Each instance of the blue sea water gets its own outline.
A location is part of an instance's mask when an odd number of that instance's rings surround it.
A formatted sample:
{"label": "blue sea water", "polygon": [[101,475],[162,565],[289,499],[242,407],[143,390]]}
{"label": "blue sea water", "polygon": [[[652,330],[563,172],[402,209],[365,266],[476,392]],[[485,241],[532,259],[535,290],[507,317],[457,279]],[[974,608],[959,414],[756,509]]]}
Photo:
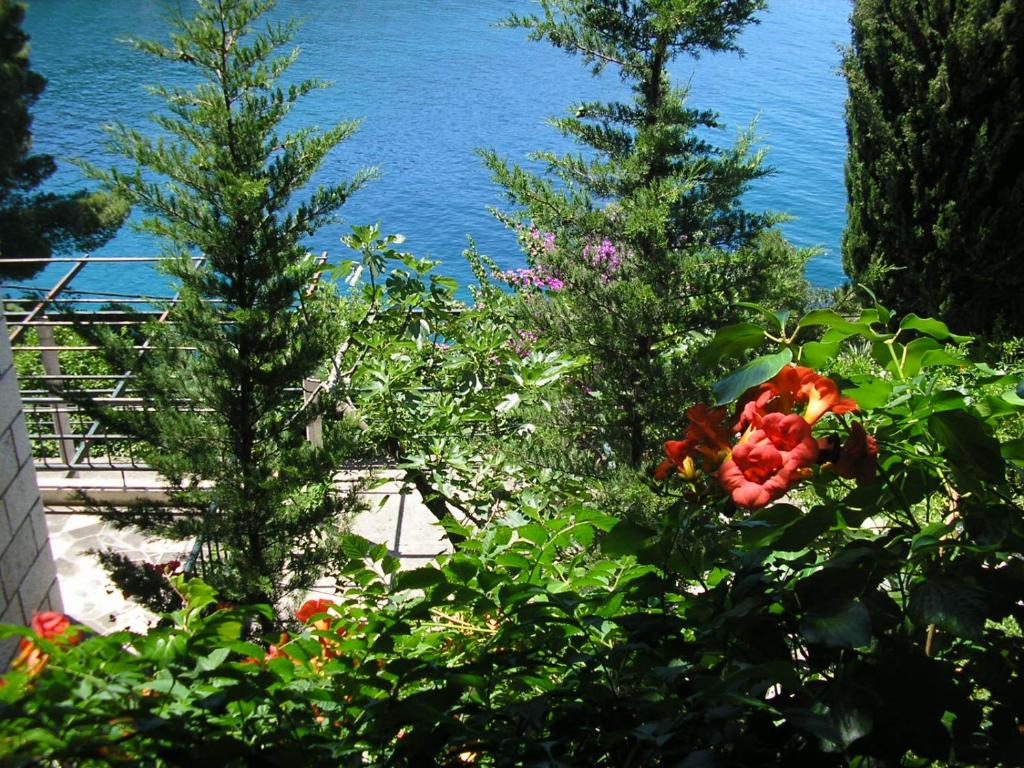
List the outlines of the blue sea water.
{"label": "blue sea water", "polygon": [[[324,229],[308,245],[338,261],[348,257],[339,240],[351,224],[381,222],[385,231],[405,234],[407,250],[444,261],[443,271],[465,282],[470,276],[460,254],[470,236],[506,269],[524,263],[513,234],[493,219],[486,206],[505,203],[473,149],[491,147],[510,160],[523,161],[530,151],[574,148],[544,122],[579,100],[623,98],[626,88],[611,71],[594,79],[580,61],[542,43],[529,43],[523,31],[494,26],[508,11],[528,12],[534,5],[526,0],[280,0],[275,15],[304,20],[296,39],[302,54],[286,76],[291,80],[314,77],[331,81],[331,86],[306,97],[289,117],[290,125],[327,125],[361,117],[361,130],[332,153],[315,181],[335,182],[368,165],[382,173],[342,208],[343,221]],[[713,138],[726,145],[753,122],[774,174],[755,183],[743,200],[748,209],[772,209],[794,217],[782,227],[794,244],[822,248],[807,270],[812,283],[828,287],[843,281],[838,247],[846,217],[843,175],[846,141],[842,113],[846,86],[837,72],[840,46],[848,43],[851,0],[773,0],[758,25],[747,28],[739,41],[746,55],[718,54],[674,62],[673,82],[689,85],[692,106],[717,110],[725,127]],[[168,81],[168,67],[116,41],[130,36],[166,40],[167,0],[34,0],[24,25],[32,38],[31,65],[50,81],[34,112],[34,150],[55,155],[61,167],[52,186],[71,190],[85,184],[71,157],[105,166],[119,162],[105,151],[103,125],[116,122],[151,131],[147,116],[161,107],[160,100],[146,91],[145,85]],[[167,294],[163,278],[147,267],[131,265],[81,276],[76,287],[134,293]],[[127,227],[96,255],[156,255],[160,243]],[[47,286],[68,267],[56,263],[31,282]],[[171,67],[171,75],[187,85],[190,72]]]}

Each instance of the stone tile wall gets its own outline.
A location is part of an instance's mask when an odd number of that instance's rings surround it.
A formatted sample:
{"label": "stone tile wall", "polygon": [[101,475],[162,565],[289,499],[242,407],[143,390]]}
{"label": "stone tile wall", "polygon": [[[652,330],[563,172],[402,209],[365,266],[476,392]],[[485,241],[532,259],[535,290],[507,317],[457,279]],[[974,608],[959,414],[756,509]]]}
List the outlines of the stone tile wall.
{"label": "stone tile wall", "polygon": [[[32,460],[29,438],[26,428],[6,323],[0,315],[0,623],[27,625],[37,610],[63,610],[54,561],[49,544],[47,527]],[[0,642],[0,670],[5,668],[16,650],[17,639]]]}

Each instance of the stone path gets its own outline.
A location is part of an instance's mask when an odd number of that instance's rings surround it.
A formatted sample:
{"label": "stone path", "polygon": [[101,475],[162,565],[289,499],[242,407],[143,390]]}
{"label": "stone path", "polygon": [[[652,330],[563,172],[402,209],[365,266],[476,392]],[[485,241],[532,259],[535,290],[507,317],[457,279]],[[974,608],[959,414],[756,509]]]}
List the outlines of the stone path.
{"label": "stone path", "polygon": [[140,605],[124,598],[91,551],[111,549],[123,553],[136,562],[160,563],[175,559],[185,562],[190,546],[150,537],[128,530],[121,530],[93,515],[77,513],[68,507],[47,509],[47,519],[51,547],[56,564],[59,584],[65,612],[77,621],[103,633],[125,629],[142,633],[155,622],[156,616]]}
{"label": "stone path", "polygon": [[[65,612],[77,621],[103,633],[126,629],[142,633],[155,623],[157,617],[145,608],[123,597],[91,551],[111,549],[123,553],[136,562],[160,563],[175,559],[186,562],[192,543],[175,542],[147,536],[132,530],[118,530],[113,524],[69,506],[73,496],[65,490],[70,484],[88,491],[91,496],[114,502],[125,497],[158,494],[154,473],[128,472],[90,473],[90,478],[70,481],[55,473],[39,472],[38,476],[41,494],[46,505],[51,547],[56,563]],[[449,548],[440,528],[414,492],[404,492],[393,471],[385,484],[362,493],[370,509],[352,518],[350,525],[353,532],[375,542],[384,544],[402,559],[404,568],[418,567]],[[314,597],[332,597],[333,583],[326,577],[310,594]],[[350,473],[335,477],[338,486],[346,485],[361,475]]]}

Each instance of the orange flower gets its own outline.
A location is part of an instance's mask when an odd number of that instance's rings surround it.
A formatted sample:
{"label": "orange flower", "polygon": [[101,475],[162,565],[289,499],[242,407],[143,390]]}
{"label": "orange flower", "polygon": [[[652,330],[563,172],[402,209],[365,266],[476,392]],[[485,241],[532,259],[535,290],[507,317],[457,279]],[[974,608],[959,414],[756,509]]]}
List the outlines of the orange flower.
{"label": "orange flower", "polygon": [[846,443],[838,451],[838,457],[831,463],[831,468],[839,477],[856,480],[857,486],[872,483],[875,479],[877,464],[877,443],[874,437],[867,434],[860,422],[854,422],[851,426],[849,436]]}
{"label": "orange flower", "polygon": [[830,379],[815,375],[815,379],[805,384],[801,393],[806,395],[807,407],[803,417],[809,424],[813,424],[823,415],[828,412],[840,414],[856,411],[858,407],[856,402],[852,398],[841,396],[837,385]]}
{"label": "orange flower", "polygon": [[[819,444],[811,434],[811,427],[827,412],[842,414],[857,410],[856,401],[841,395],[837,383],[807,367],[786,365],[770,380],[749,389],[739,401],[732,430],[725,426],[726,413],[723,408],[711,408],[700,403],[686,412],[689,422],[684,440],[665,442],[666,458],[655,471],[656,479],[664,479],[673,471],[691,480],[696,475],[695,458],[701,455],[705,472],[717,471],[718,479],[739,506],[755,510],[782,496],[796,482],[812,473],[811,466],[819,457]],[[846,451],[846,463],[838,463],[836,470],[846,476],[861,478],[873,477],[874,442],[853,430]],[[835,454],[836,447],[827,442],[822,449]],[[733,437],[739,434],[734,447],[730,449]]]}
{"label": "orange flower", "polygon": [[[282,632],[276,644],[269,645],[268,650],[262,660],[252,657],[248,657],[241,662],[244,664],[254,664],[265,663],[273,659],[280,658],[291,658],[283,648],[290,640],[288,633]],[[299,659],[292,659],[295,664],[300,664]]]}
{"label": "orange flower", "polygon": [[726,409],[722,407],[713,409],[703,404],[697,404],[686,411],[686,415],[690,422],[686,432],[687,439],[694,441],[696,449],[710,458],[717,457],[723,451],[728,452],[731,435],[724,424],[727,414]]}
{"label": "orange flower", "polygon": [[[47,611],[35,613],[31,622],[31,628],[42,639],[53,641],[62,645],[77,645],[83,637],[79,631],[67,632],[72,623],[67,616],[59,612]],[[29,675],[36,675],[44,668],[50,657],[37,646],[27,638],[20,640],[18,656],[11,663],[11,668],[24,668]]]}
{"label": "orange flower", "polygon": [[[32,629],[41,637],[48,640],[55,640],[64,634],[71,624],[70,618],[62,613],[50,611],[36,613],[33,617],[31,624]],[[67,639],[70,644],[77,644],[80,640],[80,633],[74,632],[69,635]]]}
{"label": "orange flower", "polygon": [[[300,621],[308,624],[310,619],[314,616],[321,614],[328,613],[330,607],[334,605],[333,601],[326,599],[307,600],[296,612],[296,618]],[[322,622],[317,622],[315,626],[320,629],[327,628],[318,626]]]}
{"label": "orange flower", "polygon": [[692,454],[694,447],[694,441],[688,439],[681,441],[671,440],[664,443],[664,451],[667,458],[663,460],[655,471],[654,476],[657,480],[665,480],[674,468],[681,474],[684,474],[684,467],[693,465]]}
{"label": "orange flower", "polygon": [[814,424],[821,416],[830,411],[839,414],[855,411],[858,406],[853,399],[841,396],[835,382],[818,374],[810,368],[798,366],[786,366],[770,380],[753,388],[740,400],[737,419],[733,428],[735,432],[741,432],[751,426],[759,427],[759,419],[768,413],[792,413],[801,407],[805,408],[803,418],[810,424]]}
{"label": "orange flower", "polygon": [[[333,601],[324,599],[306,601],[296,612],[296,617],[307,625],[314,616],[328,613],[330,607],[334,605]],[[332,636],[320,635],[319,640],[321,645],[323,657],[327,659],[336,658],[340,656],[338,649],[338,640],[346,635],[347,631],[345,627],[337,627]],[[332,622],[330,618],[321,618],[311,623],[312,627],[321,632],[326,633],[330,631]]]}
{"label": "orange flower", "polygon": [[776,396],[774,388],[768,383],[764,383],[747,391],[737,404],[737,416],[732,428],[733,433],[742,433],[747,430],[758,425],[761,417],[775,410],[776,403],[772,402]]}
{"label": "orange flower", "polygon": [[727,413],[724,408],[711,408],[704,404],[698,404],[685,411],[689,422],[684,440],[667,441],[664,447],[666,458],[657,468],[654,475],[657,480],[664,480],[670,473],[674,467],[679,475],[693,480],[697,471],[694,459],[697,454],[703,455],[705,471],[713,471],[730,452],[730,434],[725,424]]}
{"label": "orange flower", "polygon": [[818,445],[811,434],[810,425],[797,414],[770,413],[760,418],[760,427],[752,431],[734,450],[718,471],[718,479],[737,505],[749,509],[760,509],[785,494],[791,485],[806,474],[803,470],[813,464],[818,454]]}
{"label": "orange flower", "polygon": [[289,637],[287,633],[282,633],[277,643],[269,646],[268,651],[264,658],[264,661],[268,661],[275,658],[283,658],[287,657],[287,653],[283,650],[283,646],[289,642]]}

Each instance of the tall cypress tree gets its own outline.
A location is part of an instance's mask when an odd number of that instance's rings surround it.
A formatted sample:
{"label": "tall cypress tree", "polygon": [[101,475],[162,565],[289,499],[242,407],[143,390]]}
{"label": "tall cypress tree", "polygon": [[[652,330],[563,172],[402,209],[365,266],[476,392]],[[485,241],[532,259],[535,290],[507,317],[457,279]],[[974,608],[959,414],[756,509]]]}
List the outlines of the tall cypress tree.
{"label": "tall cypress tree", "polygon": [[529,313],[536,318],[541,332],[591,362],[574,395],[573,422],[600,422],[599,441],[610,448],[618,461],[637,468],[681,416],[682,406],[699,381],[693,333],[735,317],[738,301],[799,302],[805,290],[802,274],[803,257],[769,229],[778,216],[744,211],[738,200],[750,183],[768,173],[748,131],[733,146],[719,147],[709,140],[710,130],[721,127],[714,113],[687,107],[685,91],[671,86],[668,66],[678,57],[737,50],[736,37],[765,3],[761,0],[541,0],[542,14],[511,17],[508,23],[582,58],[597,73],[612,67],[632,92],[631,102],[579,103],[552,125],[584,148],[582,154],[537,153],[551,173],[536,176],[485,151],[484,160],[519,211],[499,215],[521,231],[534,272],[511,278],[547,292],[529,301]]}
{"label": "tall cypress tree", "polygon": [[274,603],[289,591],[307,588],[331,557],[338,542],[339,510],[329,488],[340,448],[329,434],[323,448],[305,442],[307,416],[297,417],[297,386],[326,366],[337,346],[331,290],[310,288],[319,267],[300,241],[326,222],[370,174],[363,172],[352,181],[318,188],[294,200],[330,151],[357,128],[351,121],[324,131],[305,129],[279,136],[278,129],[294,102],[322,84],[311,80],[283,87],[278,81],[299,52],[277,53],[293,36],[293,23],[257,23],[273,0],[198,0],[194,17],[176,17],[169,44],[136,40],[138,49],[171,63],[184,63],[200,80],[193,88],[157,87],[169,111],[155,116],[158,138],[122,125],[112,129],[112,146],[136,165],[134,172],[93,170],[108,188],[152,214],[141,226],[164,240],[163,268],[181,293],[166,322],[148,328],[152,348],[136,360],[131,350],[120,350],[120,365],[136,369],[137,387],[155,407],[135,414],[105,414],[146,444],[150,463],[178,486],[173,502],[186,516],[142,514],[136,522],[179,536],[200,536],[220,546],[225,556],[210,579],[222,591],[239,600]]}
{"label": "tall cypress tree", "polygon": [[20,277],[30,276],[44,267],[46,263],[14,264],[9,260],[24,258],[48,258],[54,251],[89,250],[101,246],[115,234],[128,212],[124,202],[102,193],[80,191],[69,194],[41,193],[34,190],[57,170],[53,156],[31,153],[31,108],[45,89],[46,79],[31,69],[28,56],[28,37],[21,29],[26,6],[7,0],[0,0],[0,273]]}
{"label": "tall cypress tree", "polygon": [[853,41],[843,63],[850,90],[847,109],[849,222],[843,243],[844,266],[851,277],[873,289],[880,299],[899,311],[938,315],[959,331],[1024,333],[1024,216],[1024,77],[1024,6],[1017,0],[857,0],[852,17]]}

